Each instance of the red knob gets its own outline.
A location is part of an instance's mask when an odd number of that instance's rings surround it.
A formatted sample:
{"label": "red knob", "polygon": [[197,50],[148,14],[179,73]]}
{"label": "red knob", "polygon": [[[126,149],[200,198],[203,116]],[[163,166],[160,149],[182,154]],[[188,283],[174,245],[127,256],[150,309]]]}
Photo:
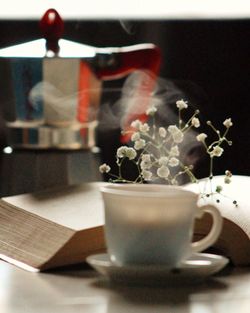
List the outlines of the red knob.
{"label": "red knob", "polygon": [[46,46],[47,50],[53,51],[54,53],[58,53],[59,49],[58,41],[62,36],[64,29],[64,23],[62,19],[58,13],[55,9],[48,9],[43,16],[40,21],[40,29],[43,36],[46,40]]}

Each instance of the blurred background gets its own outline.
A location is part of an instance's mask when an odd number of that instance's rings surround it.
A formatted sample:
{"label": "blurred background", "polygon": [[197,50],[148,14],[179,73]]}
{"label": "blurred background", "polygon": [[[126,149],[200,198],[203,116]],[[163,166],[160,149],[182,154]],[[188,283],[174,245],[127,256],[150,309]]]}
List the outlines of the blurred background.
{"label": "blurred background", "polygon": [[[96,47],[118,47],[132,45],[140,43],[153,43],[160,48],[162,55],[162,60],[159,76],[174,84],[181,91],[181,95],[195,107],[200,109],[202,121],[211,120],[217,128],[223,127],[222,123],[226,118],[231,117],[234,124],[228,137],[233,143],[233,147],[225,147],[225,153],[222,159],[215,163],[215,174],[223,174],[225,169],[229,169],[235,174],[250,175],[250,117],[249,93],[250,87],[250,47],[249,43],[250,25],[250,7],[244,2],[239,2],[226,6],[224,0],[220,6],[213,1],[205,1],[203,7],[196,1],[178,1],[174,4],[168,1],[155,1],[151,9],[145,4],[140,1],[127,1],[127,11],[120,8],[120,15],[117,15],[117,3],[108,0],[102,11],[97,7],[102,2],[95,1],[88,5],[76,1],[70,4],[75,8],[69,10],[69,4],[65,5],[57,3],[58,7],[54,6],[65,21],[64,38]],[[2,48],[40,38],[41,34],[38,23],[41,16],[51,6],[51,2],[44,3],[42,7],[36,7],[32,1],[26,1],[25,5],[31,10],[12,10],[11,1],[0,14],[0,48]],[[99,128],[98,133],[98,144],[101,148],[101,161],[109,161],[115,151],[119,137],[117,130],[108,133]],[[0,141],[1,149],[7,146],[3,116],[1,116]],[[197,172],[200,177],[207,175],[205,165],[202,157],[197,168]],[[2,173],[1,185],[4,186],[6,175],[6,168]],[[108,88],[116,86],[121,82],[106,82]],[[6,189],[2,194],[12,193]],[[50,6],[43,10],[46,5]],[[202,130],[206,131],[206,126]]]}

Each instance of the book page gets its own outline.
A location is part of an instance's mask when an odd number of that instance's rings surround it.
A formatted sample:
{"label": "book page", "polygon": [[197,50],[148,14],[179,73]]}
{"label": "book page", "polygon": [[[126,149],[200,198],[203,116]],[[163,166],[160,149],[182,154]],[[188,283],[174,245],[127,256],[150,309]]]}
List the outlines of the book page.
{"label": "book page", "polygon": [[[230,184],[224,184],[224,176],[214,176],[212,183],[212,188],[214,192],[217,185],[222,186],[221,194],[213,195],[212,200],[211,197],[202,199],[199,201],[199,205],[212,204],[218,208],[222,216],[233,222],[241,228],[248,236],[250,239],[250,177],[248,176],[233,175]],[[199,184],[189,184],[184,187],[197,193],[204,192],[202,193],[210,192],[210,182],[207,180],[201,180]],[[233,203],[234,199],[239,204],[237,208]],[[218,198],[219,203],[215,202]]]}
{"label": "book page", "polygon": [[87,183],[76,186],[72,186],[30,194],[26,194],[2,198],[0,202],[1,205],[9,204],[59,224],[66,227],[76,230],[86,229],[103,225],[104,223],[103,203],[99,187],[106,183]]}

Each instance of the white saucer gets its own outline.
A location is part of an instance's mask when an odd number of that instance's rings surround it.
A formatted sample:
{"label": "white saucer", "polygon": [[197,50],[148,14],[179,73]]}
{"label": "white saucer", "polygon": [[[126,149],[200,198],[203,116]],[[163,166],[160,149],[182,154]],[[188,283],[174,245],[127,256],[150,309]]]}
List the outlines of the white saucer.
{"label": "white saucer", "polygon": [[90,265],[101,274],[113,281],[135,283],[163,283],[168,285],[174,283],[193,283],[198,282],[218,272],[227,265],[229,260],[226,257],[212,254],[199,253],[195,253],[188,259],[182,262],[182,263],[178,268],[172,269],[163,265],[132,265],[120,266],[111,262],[108,254],[98,254],[87,257],[88,264]]}

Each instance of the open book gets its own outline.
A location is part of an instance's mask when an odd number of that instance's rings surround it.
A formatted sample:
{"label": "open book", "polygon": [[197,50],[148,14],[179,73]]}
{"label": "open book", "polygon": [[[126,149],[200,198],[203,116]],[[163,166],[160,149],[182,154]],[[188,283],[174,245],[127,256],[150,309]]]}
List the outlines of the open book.
{"label": "open book", "polygon": [[29,270],[43,270],[64,265],[83,262],[89,254],[101,252],[105,249],[103,226],[104,221],[101,195],[99,191],[99,187],[102,183],[91,183],[78,186],[73,186],[42,192],[31,194],[26,194],[2,198],[0,201],[0,258],[19,266]]}
{"label": "open book", "polygon": [[[217,185],[224,187],[220,196],[214,195],[212,199],[207,198],[201,199],[199,204],[204,205],[202,204],[210,203],[216,206],[223,216],[223,228],[219,238],[215,244],[209,250],[215,253],[224,255],[228,257],[234,265],[250,265],[250,176],[236,176],[238,175],[232,177],[232,181],[229,185],[223,183],[224,176],[214,176],[212,184],[214,191]],[[203,218],[197,221],[195,225],[194,240],[198,240],[208,233],[212,223],[211,218],[207,213]],[[198,186],[195,184],[189,184],[186,188],[196,192],[203,191],[210,191],[210,183],[203,179]],[[237,208],[233,203],[234,199],[239,203]],[[215,202],[219,199],[219,203]]]}
{"label": "open book", "polygon": [[[103,228],[104,219],[103,214],[103,205],[99,188],[104,183],[90,183],[81,185],[58,189],[44,192],[7,197],[0,200],[0,258],[30,270],[43,270],[59,266],[83,262],[88,255],[103,251],[105,247]],[[240,176],[233,176],[231,185],[223,185],[223,177],[219,176],[214,178],[213,186],[220,185],[225,186],[222,193],[229,197],[220,196],[220,203],[213,202],[219,209],[224,219],[223,230],[218,240],[212,248],[213,252],[225,255],[230,258],[234,265],[250,265],[250,202],[248,198],[250,193],[250,177]],[[211,224],[210,216],[206,216],[202,219],[197,221],[195,228],[195,240],[198,240],[207,233]],[[185,187],[198,192],[198,186],[191,184]],[[235,198],[240,205],[236,208],[232,202]],[[200,188],[205,188],[205,183],[201,181]]]}

